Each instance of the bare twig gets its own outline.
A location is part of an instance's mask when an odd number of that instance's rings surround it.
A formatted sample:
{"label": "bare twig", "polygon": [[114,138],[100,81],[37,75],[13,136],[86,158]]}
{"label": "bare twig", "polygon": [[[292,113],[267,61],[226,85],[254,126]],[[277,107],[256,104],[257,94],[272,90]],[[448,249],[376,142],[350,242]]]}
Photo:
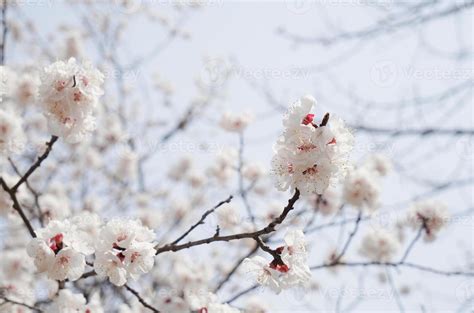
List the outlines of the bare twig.
{"label": "bare twig", "polygon": [[339,255],[336,255],[338,256],[334,258],[333,263],[338,263],[344,255],[346,252],[348,248],[358,229],[362,217],[362,213],[363,212],[359,211],[355,224],[353,231],[350,234],[344,246]]}
{"label": "bare twig", "polygon": [[446,276],[461,276],[474,277],[474,272],[449,271],[440,270],[412,263],[404,262],[375,262],[347,262],[329,263],[310,267],[311,270],[315,270],[333,267],[344,267],[342,266],[351,267],[369,267],[373,266],[378,267],[395,267],[393,268],[402,267],[407,267],[419,270],[425,272]]}
{"label": "bare twig", "polygon": [[233,267],[222,280],[218,283],[216,288],[214,289],[214,293],[217,293],[230,279],[240,266],[246,258],[248,258],[253,255],[256,251],[258,251],[259,246],[257,245],[252,249],[251,249],[249,253],[239,259],[238,260]]}
{"label": "bare twig", "polygon": [[233,302],[242,296],[258,288],[261,285],[256,284],[238,293],[226,301],[224,302],[228,304],[229,304]]}
{"label": "bare twig", "polygon": [[160,313],[160,311],[149,304],[144,300],[136,290],[127,285],[124,285],[124,287],[134,295],[143,306],[149,309],[153,312],[156,313]]}
{"label": "bare twig", "polygon": [[419,229],[416,235],[409,245],[400,261],[400,262],[404,262],[407,258],[410,252],[414,246],[421,236],[423,232],[426,228],[426,224],[423,220],[423,224]]}
{"label": "bare twig", "polygon": [[2,3],[1,16],[2,14],[2,40],[0,48],[0,65],[4,65],[5,63],[5,59],[6,43],[8,31],[7,18],[7,9],[8,5],[7,4],[7,0],[3,0]]}
{"label": "bare twig", "polygon": [[174,244],[168,244],[161,247],[156,247],[157,252],[156,253],[157,255],[164,252],[172,251],[174,252],[193,247],[211,243],[211,242],[226,241],[226,242],[236,240],[247,238],[255,239],[255,238],[275,231],[275,228],[284,221],[288,214],[294,207],[294,205],[299,198],[300,194],[299,190],[296,189],[292,197],[288,201],[288,203],[279,217],[275,218],[272,222],[265,227],[257,231],[251,232],[241,233],[232,235],[224,236],[214,236],[199,240],[195,241],[191,241],[187,243],[178,245]]}
{"label": "bare twig", "polygon": [[203,224],[208,215],[212,214],[214,211],[223,205],[227,203],[230,203],[233,197],[231,194],[227,199],[220,202],[212,208],[208,210],[203,214],[198,222],[193,225],[182,235],[170,244],[175,245],[178,243],[183,239],[196,228],[200,225]]}
{"label": "bare twig", "polygon": [[0,177],[0,185],[1,183],[3,189],[8,193],[13,203],[12,207],[18,212],[20,216],[28,230],[30,234],[33,238],[36,238],[36,234],[29,220],[26,216],[16,196],[16,193],[10,188],[8,186],[2,177]]}
{"label": "bare twig", "polygon": [[10,299],[6,297],[2,296],[0,299],[4,300],[5,302],[3,303],[9,303],[17,305],[22,306],[31,310],[38,312],[44,312],[44,311],[40,309],[30,305],[20,302]]}
{"label": "bare twig", "polygon": [[31,165],[31,166],[28,170],[21,178],[11,189],[14,194],[20,186],[33,174],[36,169],[40,167],[42,163],[48,156],[51,151],[54,144],[58,139],[58,137],[53,135],[50,140],[50,141],[46,143],[46,149],[42,155],[38,157],[37,161]]}

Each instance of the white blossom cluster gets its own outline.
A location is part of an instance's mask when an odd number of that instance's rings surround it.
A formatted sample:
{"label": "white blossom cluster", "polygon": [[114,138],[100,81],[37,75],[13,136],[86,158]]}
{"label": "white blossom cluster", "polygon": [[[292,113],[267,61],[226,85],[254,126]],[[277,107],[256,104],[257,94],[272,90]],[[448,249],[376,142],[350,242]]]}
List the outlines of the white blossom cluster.
{"label": "white blossom cluster", "polygon": [[396,236],[391,232],[381,228],[377,228],[370,231],[363,237],[362,242],[359,253],[372,261],[383,262],[387,262],[391,261],[398,251],[400,247],[400,244]]}
{"label": "white blossom cluster", "polygon": [[240,114],[236,114],[228,112],[226,112],[222,117],[220,122],[220,126],[225,130],[229,132],[233,132],[238,133],[242,132],[253,120],[254,118],[252,114],[247,112],[242,113]]}
{"label": "white blossom cluster", "polygon": [[283,191],[296,188],[304,195],[315,194],[321,194],[332,184],[344,177],[347,168],[348,157],[353,145],[353,136],[341,119],[331,116],[326,126],[317,125],[314,114],[309,113],[317,101],[312,97],[307,95],[291,105],[283,121],[284,129],[283,134],[274,147],[275,153],[272,162],[272,171],[276,179],[277,188]]}
{"label": "white blossom cluster", "polygon": [[369,212],[373,212],[379,207],[379,199],[381,191],[381,186],[380,179],[388,174],[391,168],[391,164],[389,160],[381,155],[376,154],[372,155],[359,166],[350,170],[344,182],[343,197],[345,202],[361,210]]}
{"label": "white blossom cluster", "polygon": [[144,226],[138,220],[130,220],[114,219],[105,224],[100,233],[98,243],[96,247],[96,258],[94,264],[94,268],[99,276],[107,277],[114,285],[121,286],[125,284],[129,278],[136,280],[142,274],[149,272],[152,268],[154,264],[154,258],[156,251],[154,248],[155,234],[152,230]]}
{"label": "white blossom cluster", "polygon": [[408,217],[408,223],[413,229],[417,230],[423,227],[424,237],[425,241],[432,241],[436,239],[436,237],[440,231],[448,222],[449,214],[445,205],[441,202],[429,199],[415,203],[409,210]]}
{"label": "white blossom cluster", "polygon": [[19,153],[23,151],[26,140],[22,125],[22,119],[18,115],[11,111],[7,111],[0,108],[0,155],[6,155],[15,154]]}
{"label": "white blossom cluster", "polygon": [[33,259],[38,271],[46,273],[49,278],[61,281],[67,279],[71,281],[77,280],[84,274],[86,265],[86,257],[95,254],[94,269],[99,276],[108,277],[113,284],[120,286],[125,284],[128,279],[137,279],[141,274],[149,272],[153,266],[155,253],[154,245],[155,235],[153,231],[143,226],[137,220],[115,219],[103,225],[101,220],[96,214],[86,212],[62,221],[53,220],[44,228],[37,230],[37,238],[32,239],[27,248],[27,252]]}
{"label": "white blossom cluster", "polygon": [[243,264],[246,272],[254,276],[258,284],[268,287],[276,293],[280,293],[282,290],[294,287],[307,285],[311,277],[311,272],[307,264],[307,254],[305,238],[302,230],[289,230],[284,237],[285,245],[276,249],[281,256],[283,264],[279,264],[275,261],[269,262],[264,258],[260,256],[245,259]]}
{"label": "white blossom cluster", "polygon": [[[86,261],[86,256],[93,254],[95,250],[92,239],[88,240],[84,237],[92,235],[82,230],[82,225],[75,220],[69,220],[67,219],[62,221],[54,220],[49,223],[46,227],[36,231],[37,238],[32,239],[27,248],[28,255],[34,259],[34,263],[38,271],[46,273],[49,278],[60,281],[67,279],[73,281],[79,279],[85,271]],[[94,226],[99,227],[99,225]]]}
{"label": "white blossom cluster", "polygon": [[40,100],[44,109],[44,113],[48,119],[48,124],[50,132],[54,135],[65,138],[67,142],[77,142],[81,140],[91,131],[95,129],[95,120],[93,113],[97,105],[99,97],[104,93],[101,87],[104,80],[104,75],[88,63],[78,64],[74,58],[70,58],[67,62],[59,61],[47,66],[41,74],[41,83],[39,89]]}
{"label": "white blossom cluster", "polygon": [[48,313],[74,313],[78,312],[91,313],[103,313],[105,312],[101,303],[99,294],[95,293],[91,296],[89,301],[87,302],[86,298],[82,294],[78,293],[74,293],[67,289],[63,289],[58,292],[58,294],[49,308]]}

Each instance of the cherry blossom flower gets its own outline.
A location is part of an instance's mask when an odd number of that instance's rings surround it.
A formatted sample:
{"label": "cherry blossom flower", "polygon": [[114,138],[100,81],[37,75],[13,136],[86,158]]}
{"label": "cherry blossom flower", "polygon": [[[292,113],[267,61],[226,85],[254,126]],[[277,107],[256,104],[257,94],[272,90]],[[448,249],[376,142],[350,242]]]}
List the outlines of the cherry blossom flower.
{"label": "cherry blossom flower", "polygon": [[315,116],[309,112],[316,102],[311,96],[305,96],[291,106],[283,121],[284,131],[274,148],[275,154],[272,161],[272,171],[276,179],[276,185],[279,190],[284,191],[288,189],[298,188],[303,195],[316,194],[321,194],[331,185],[343,178],[348,168],[347,161],[349,153],[352,149],[353,141],[353,136],[341,120],[332,116],[326,126],[318,126],[315,122]]}
{"label": "cherry blossom flower", "polygon": [[367,158],[366,160],[362,166],[375,173],[382,177],[387,176],[385,175],[389,174],[392,169],[392,164],[390,160],[386,157],[384,155],[378,154],[374,154]]}
{"label": "cherry blossom flower", "polygon": [[68,203],[64,201],[59,197],[53,194],[44,194],[39,199],[39,203],[43,217],[44,221],[48,222],[52,220],[62,220],[66,218],[71,214],[70,209]]}
{"label": "cherry blossom flower", "polygon": [[345,202],[357,208],[371,212],[375,211],[379,204],[379,198],[381,190],[377,176],[371,171],[369,171],[365,168],[361,167],[350,172],[344,183],[343,197]]}
{"label": "cherry blossom flower", "polygon": [[226,112],[222,117],[220,122],[220,126],[225,130],[229,132],[232,132],[239,133],[243,132],[248,125],[253,121],[253,115],[247,112],[238,114],[234,114],[229,112]]}
{"label": "cherry blossom flower", "polygon": [[324,191],[322,195],[311,195],[308,200],[311,206],[312,206],[316,209],[318,213],[322,214],[324,216],[328,216],[336,213],[340,209],[342,202],[341,196],[339,192],[335,188],[330,186],[329,188]]}
{"label": "cherry blossom flower", "polygon": [[223,304],[219,303],[215,294],[211,293],[192,293],[187,295],[186,299],[190,306],[191,310],[196,311],[200,313],[238,313],[241,311],[235,308],[234,308],[227,304]]}
{"label": "cherry blossom flower", "polygon": [[387,262],[391,261],[398,251],[400,247],[400,244],[395,234],[386,230],[377,228],[370,231],[363,237],[361,246],[359,251],[361,255],[365,256],[372,261],[383,262]]}
{"label": "cherry blossom flower", "polygon": [[49,131],[54,135],[65,138],[65,140],[72,143],[80,141],[89,133],[95,129],[95,119],[93,116],[93,112],[97,105],[99,97],[103,94],[101,87],[104,80],[104,75],[87,63],[79,65],[73,57],[66,62],[59,61],[47,66],[41,74],[41,84],[39,88],[39,95],[44,109],[44,113],[48,120]]}
{"label": "cherry blossom flower", "polygon": [[100,303],[100,300],[97,293],[92,296],[88,305],[86,299],[82,294],[74,293],[67,289],[59,290],[57,297],[53,301],[49,308],[48,313],[79,313],[77,312],[85,313],[103,313],[104,311]]}
{"label": "cherry blossom flower", "polygon": [[26,138],[22,128],[22,119],[14,113],[0,109],[0,155],[4,155],[17,154],[21,152],[24,148]]}
{"label": "cherry blossom flower", "polygon": [[410,209],[408,216],[408,222],[411,227],[416,230],[423,226],[424,230],[424,237],[425,241],[433,241],[436,237],[439,232],[447,223],[449,216],[449,214],[445,205],[446,204],[433,200],[429,199],[427,200],[421,201],[414,204]]}
{"label": "cherry blossom flower", "polygon": [[154,245],[155,235],[152,230],[144,226],[137,220],[114,219],[108,222],[101,230],[98,243],[96,249],[96,259],[94,263],[94,268],[99,276],[108,277],[111,282],[118,286],[124,285],[128,278],[136,279],[142,274],[150,271],[153,266],[155,253]]}
{"label": "cherry blossom flower", "polygon": [[72,281],[79,279],[84,272],[85,266],[85,255],[91,254],[94,250],[84,242],[77,235],[75,226],[69,220],[61,221],[53,220],[46,227],[36,231],[38,237],[31,240],[27,247],[28,255],[33,258],[38,272],[46,272],[49,278],[57,280],[63,280],[68,279]]}
{"label": "cherry blossom flower", "polygon": [[280,254],[283,264],[279,263],[275,260],[268,262],[265,258],[258,256],[251,258],[246,258],[243,263],[246,272],[254,276],[258,284],[268,287],[276,293],[280,293],[281,290],[299,286],[305,287],[309,283],[311,276],[311,272],[307,264],[307,256],[306,245],[303,232],[300,230],[289,230],[284,238],[286,245],[278,248],[276,251]]}

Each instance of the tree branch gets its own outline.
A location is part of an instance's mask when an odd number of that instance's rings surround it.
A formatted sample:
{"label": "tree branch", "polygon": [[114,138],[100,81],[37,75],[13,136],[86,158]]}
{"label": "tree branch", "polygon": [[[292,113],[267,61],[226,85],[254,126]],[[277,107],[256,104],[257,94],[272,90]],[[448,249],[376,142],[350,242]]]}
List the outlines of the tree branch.
{"label": "tree branch", "polygon": [[164,252],[171,251],[175,252],[181,250],[213,242],[224,241],[229,241],[247,238],[251,238],[254,239],[262,235],[268,234],[275,231],[275,227],[282,223],[285,219],[290,211],[294,208],[294,205],[299,198],[300,194],[299,190],[296,189],[293,196],[288,201],[288,203],[279,217],[275,218],[272,222],[265,227],[257,231],[251,232],[241,233],[232,235],[224,236],[214,236],[199,240],[195,241],[191,241],[187,243],[179,245],[173,244],[168,244],[161,247],[156,247],[157,252],[156,253],[157,255]]}
{"label": "tree branch", "polygon": [[48,156],[51,151],[54,144],[58,139],[58,137],[53,135],[50,140],[50,141],[46,143],[46,147],[47,146],[45,151],[42,155],[38,157],[37,161],[31,165],[31,166],[28,170],[15,185],[11,188],[12,192],[16,192],[19,187],[33,174],[36,169],[40,167],[42,163]]}

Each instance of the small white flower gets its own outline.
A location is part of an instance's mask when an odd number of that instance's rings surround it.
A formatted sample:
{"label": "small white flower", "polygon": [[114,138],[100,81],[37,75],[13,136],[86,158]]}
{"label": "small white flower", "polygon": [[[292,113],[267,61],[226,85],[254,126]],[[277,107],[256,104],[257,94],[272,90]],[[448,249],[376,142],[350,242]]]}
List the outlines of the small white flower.
{"label": "small white flower", "polygon": [[409,224],[412,228],[416,230],[424,226],[424,237],[425,241],[433,241],[436,237],[439,232],[447,223],[449,216],[449,214],[445,205],[446,204],[433,200],[426,200],[415,203],[410,209],[410,211],[408,214],[408,220]]}
{"label": "small white flower", "polygon": [[61,222],[53,220],[44,228],[37,230],[38,237],[31,240],[27,247],[27,252],[30,257],[34,258],[34,262],[39,272],[46,272],[49,278],[57,280],[63,280],[68,279],[73,281],[79,279],[84,272],[85,266],[85,255],[91,254],[93,250],[81,241],[83,240],[78,237],[75,226],[67,220]]}
{"label": "small white flower", "polygon": [[156,251],[153,244],[149,242],[133,242],[130,247],[123,252],[124,257],[125,255],[124,263],[127,264],[127,271],[130,277],[135,278],[145,273],[149,272],[152,268],[154,264],[154,259]]}
{"label": "small white flower", "polygon": [[70,211],[69,204],[60,198],[53,194],[46,194],[39,197],[39,202],[43,218],[47,222],[54,220],[62,220],[70,215]]}
{"label": "small white flower", "polygon": [[395,235],[392,233],[383,229],[374,229],[366,234],[362,239],[362,243],[360,249],[360,254],[366,257],[372,261],[383,262],[387,262],[391,261],[398,251],[400,247],[400,245]]}
{"label": "small white flower", "polygon": [[119,157],[116,172],[117,177],[122,180],[126,181],[127,180],[132,180],[136,178],[138,171],[138,156],[135,152],[130,149],[127,149],[121,153]]}
{"label": "small white flower", "polygon": [[126,283],[127,279],[127,271],[123,262],[124,257],[122,255],[118,256],[120,254],[115,254],[112,252],[108,251],[106,252],[97,254],[94,264],[94,269],[98,275],[104,277],[108,277],[111,283],[118,286],[122,286]]}
{"label": "small white flower", "polygon": [[249,124],[253,121],[253,115],[249,113],[233,114],[229,112],[226,112],[222,117],[220,122],[220,126],[225,130],[229,132],[234,132],[239,133],[243,132],[248,125]]}
{"label": "small white flower", "polygon": [[362,210],[366,210],[372,213],[378,206],[381,189],[379,185],[378,177],[374,175],[374,173],[362,167],[361,168],[351,171],[344,182],[344,190],[343,195],[345,202]]}
{"label": "small white flower", "polygon": [[269,263],[266,259],[260,256],[256,256],[252,258],[246,258],[243,262],[243,267],[247,273],[253,275],[257,283],[263,286],[267,286],[276,293],[280,293],[282,289],[282,285],[280,281],[280,277],[282,274],[278,271],[274,269],[270,268]]}
{"label": "small white flower", "polygon": [[373,155],[372,155],[366,160],[362,166],[375,173],[382,177],[388,175],[392,168],[392,164],[390,160],[386,157],[380,154],[375,154]]}
{"label": "small white flower", "polygon": [[246,258],[243,263],[246,272],[252,274],[256,280],[258,284],[268,287],[278,294],[281,290],[299,286],[306,287],[311,277],[311,272],[307,264],[307,256],[306,245],[303,232],[300,230],[290,230],[285,236],[285,246],[280,247],[276,250],[281,256],[283,264],[278,264],[275,260],[269,262],[261,256],[256,256],[250,259]]}
{"label": "small white flower", "polygon": [[26,139],[22,126],[22,119],[14,113],[10,112],[0,109],[0,155],[4,155],[15,154],[19,153],[23,150],[25,145]]}
{"label": "small white flower", "polygon": [[86,298],[81,294],[76,294],[67,289],[59,290],[58,294],[49,308],[48,312],[51,313],[104,313],[102,306],[100,304],[100,300],[97,293],[92,296],[89,304],[86,304]]}

